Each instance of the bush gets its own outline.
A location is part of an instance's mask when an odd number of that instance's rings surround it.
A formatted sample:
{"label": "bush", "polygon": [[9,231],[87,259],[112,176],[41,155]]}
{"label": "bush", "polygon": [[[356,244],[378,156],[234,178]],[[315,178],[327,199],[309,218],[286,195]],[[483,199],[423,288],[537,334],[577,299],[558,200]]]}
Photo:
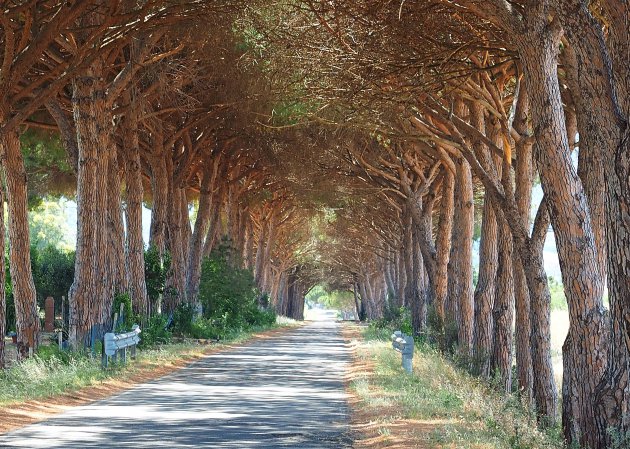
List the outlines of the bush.
{"label": "bush", "polygon": [[141,339],[139,346],[141,348],[145,348],[155,346],[159,344],[166,344],[170,342],[172,337],[171,333],[167,328],[167,318],[163,315],[157,314],[147,319],[145,327],[141,331],[140,337]]}
{"label": "bush", "polygon": [[[195,309],[193,305],[188,303],[180,303],[173,313],[172,329],[175,334],[183,336],[192,334],[193,322],[195,315]],[[198,338],[205,338],[203,337],[195,337]]]}
{"label": "bush", "polygon": [[220,339],[226,337],[225,330],[218,327],[214,325],[212,320],[209,320],[204,318],[200,318],[191,323],[191,327],[189,335],[194,338],[203,339]]}
{"label": "bush", "polygon": [[112,321],[116,314],[120,313],[121,304],[122,304],[123,312],[122,316],[119,316],[115,329],[116,332],[125,332],[130,331],[133,325],[137,324],[135,315],[133,314],[131,298],[128,293],[120,293],[115,295],[112,308]]}
{"label": "bush", "polygon": [[223,243],[207,258],[203,260],[199,294],[199,298],[204,307],[204,316],[225,329],[243,329],[255,323],[258,312],[258,306],[257,301],[258,295],[253,275],[251,271],[232,265],[232,249]]}
{"label": "bush", "polygon": [[414,334],[412,328],[411,311],[403,306],[399,308],[390,310],[387,317],[376,320],[369,324],[370,326],[380,330],[399,330],[408,335]]}

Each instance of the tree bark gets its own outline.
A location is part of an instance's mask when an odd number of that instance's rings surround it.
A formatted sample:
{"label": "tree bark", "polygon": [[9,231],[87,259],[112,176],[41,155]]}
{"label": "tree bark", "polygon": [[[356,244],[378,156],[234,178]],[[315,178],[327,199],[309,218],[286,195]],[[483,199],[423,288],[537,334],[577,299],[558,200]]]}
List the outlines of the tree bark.
{"label": "tree bark", "polygon": [[472,356],[474,313],[472,258],[472,247],[474,216],[474,205],[473,198],[472,177],[469,164],[463,157],[455,162],[456,168],[455,193],[451,257],[448,278],[449,285],[448,300],[458,326],[458,344],[460,353],[468,357]]}
{"label": "tree bark", "polygon": [[435,292],[435,307],[437,315],[443,324],[445,320],[445,304],[447,296],[448,282],[448,267],[450,258],[454,208],[454,175],[449,169],[445,169],[444,175],[440,205],[440,216],[438,228],[436,245],[437,251],[436,277]]}
{"label": "tree bark", "polygon": [[27,185],[27,177],[18,136],[15,131],[6,131],[0,138],[0,145],[2,146],[1,163],[4,169],[6,184],[8,217],[9,262],[16,313],[17,344],[19,357],[23,358],[28,356],[30,347],[33,351],[37,348],[40,329],[40,322],[38,313],[35,288],[31,269],[29,228],[28,224]]}
{"label": "tree bark", "polygon": [[4,206],[5,200],[4,189],[0,185],[0,247],[2,250],[2,254],[0,254],[0,271],[3,288],[0,288],[0,366],[0,370],[5,368],[6,364],[5,359],[5,348],[6,322],[7,315],[6,312],[6,290],[4,287],[6,280],[5,253],[6,244],[5,239],[5,221]]}
{"label": "tree bark", "polygon": [[498,231],[496,218],[490,195],[486,194],[484,198],[484,206],[482,218],[481,237],[479,255],[479,274],[476,289],[474,294],[475,314],[475,323],[473,359],[476,365],[474,371],[479,375],[487,379],[491,377],[490,361],[493,351],[493,317],[492,313],[495,299],[498,257]]}
{"label": "tree bark", "polygon": [[572,166],[564,120],[564,115],[557,74],[557,59],[559,32],[555,23],[548,24],[546,16],[530,24],[528,32],[518,37],[521,59],[525,68],[525,77],[532,104],[532,118],[536,136],[534,152],[556,239],[571,322],[568,336],[564,346],[563,426],[567,440],[586,446],[595,447],[594,411],[592,401],[595,389],[602,377],[606,356],[604,350],[606,322],[602,304],[603,282],[599,276],[597,247],[591,225],[586,197],[580,181]]}
{"label": "tree bark", "polygon": [[149,316],[149,302],[146,289],[144,255],[144,245],[142,231],[142,204],[144,194],[142,180],[142,170],[139,149],[137,114],[137,107],[132,101],[129,114],[126,120],[126,126],[127,134],[124,142],[126,163],[125,176],[125,197],[126,205],[125,214],[127,230],[126,237],[126,267],[129,280],[129,287],[134,312],[143,316]]}

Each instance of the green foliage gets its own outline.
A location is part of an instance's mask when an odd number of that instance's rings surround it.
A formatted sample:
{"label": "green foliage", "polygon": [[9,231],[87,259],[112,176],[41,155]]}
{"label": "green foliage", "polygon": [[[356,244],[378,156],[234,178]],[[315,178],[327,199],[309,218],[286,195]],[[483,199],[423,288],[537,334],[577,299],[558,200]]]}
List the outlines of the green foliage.
{"label": "green foliage", "polygon": [[238,261],[235,261],[232,248],[224,242],[207,258],[203,260],[199,294],[199,298],[204,308],[204,317],[212,322],[210,327],[219,329],[219,337],[224,338],[234,331],[241,331],[257,325],[271,324],[272,317],[275,324],[275,313],[271,311],[261,310],[258,305],[259,294],[257,290],[252,272],[246,269],[239,268]]}
{"label": "green foliage", "polygon": [[219,339],[225,334],[224,330],[214,324],[213,320],[211,320],[204,318],[200,318],[191,323],[191,328],[189,334],[190,337],[200,339]]}
{"label": "green foliage", "polygon": [[117,332],[126,332],[130,331],[133,325],[136,324],[136,318],[133,313],[132,306],[132,302],[129,293],[119,293],[114,296],[112,311],[112,320],[116,315],[120,313],[122,303],[122,317],[118,315],[118,323],[115,330]]}
{"label": "green foliage", "polygon": [[50,246],[55,247],[66,252],[71,252],[74,248],[74,241],[70,238],[71,232],[70,228],[66,220],[65,211],[67,207],[68,200],[64,198],[53,198],[47,197],[40,200],[39,204],[34,207],[30,210],[28,219],[31,242],[40,251]]}
{"label": "green foliage", "polygon": [[58,134],[37,129],[29,129],[19,137],[29,184],[29,207],[35,207],[41,203],[43,198],[49,195],[62,195],[71,196],[75,194],[76,182],[74,174],[66,159],[66,153]]}
{"label": "green foliage", "polygon": [[[51,296],[55,299],[55,303],[58,308],[62,297],[67,297],[74,278],[75,253],[65,251],[52,245],[39,249],[35,246],[31,246],[31,267],[37,296],[38,306],[43,310],[45,298]],[[6,320],[7,331],[15,331],[15,308],[9,264],[7,263],[5,267]]]}
{"label": "green foliage", "polygon": [[34,281],[38,299],[42,308],[44,299],[49,296],[52,296],[58,304],[62,296],[67,296],[74,279],[75,259],[75,253],[66,251],[52,245],[41,248],[31,246],[31,261]]}
{"label": "green foliage", "polygon": [[[195,316],[195,310],[193,305],[189,303],[180,303],[173,313],[172,329],[173,333],[181,336],[190,335],[192,334],[193,327],[193,323]],[[194,337],[197,338],[205,338],[203,337]]]}
{"label": "green foliage", "polygon": [[381,335],[386,339],[390,339],[391,333],[396,330],[399,330],[405,334],[409,335],[413,334],[411,315],[411,311],[403,306],[397,309],[391,309],[385,317],[370,323],[370,327],[375,329],[371,332],[375,335]]}
{"label": "green foliage", "polygon": [[139,348],[147,348],[162,344],[166,344],[170,342],[173,334],[167,328],[167,317],[161,314],[157,314],[150,317],[146,322],[145,327],[141,329]]}
{"label": "green foliage", "polygon": [[166,281],[171,267],[171,258],[170,253],[166,252],[161,256],[158,250],[155,246],[150,246],[144,255],[145,263],[145,279],[147,290],[147,294],[151,304],[156,305],[161,295],[164,294]]}

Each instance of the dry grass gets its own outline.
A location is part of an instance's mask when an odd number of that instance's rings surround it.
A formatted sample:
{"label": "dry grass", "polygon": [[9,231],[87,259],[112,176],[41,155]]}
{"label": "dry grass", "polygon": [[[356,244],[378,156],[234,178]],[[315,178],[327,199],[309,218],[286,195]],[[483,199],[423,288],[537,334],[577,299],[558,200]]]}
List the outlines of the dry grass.
{"label": "dry grass", "polygon": [[562,447],[557,431],[543,432],[536,428],[534,416],[516,398],[503,396],[486,384],[456,368],[430,347],[419,347],[414,358],[414,375],[405,375],[400,366],[400,355],[394,352],[387,341],[367,340],[362,337],[360,327],[346,326],[345,336],[352,344],[354,360],[348,381],[349,389],[352,396],[353,426],[356,436],[355,449],[415,448],[534,449],[557,449]]}

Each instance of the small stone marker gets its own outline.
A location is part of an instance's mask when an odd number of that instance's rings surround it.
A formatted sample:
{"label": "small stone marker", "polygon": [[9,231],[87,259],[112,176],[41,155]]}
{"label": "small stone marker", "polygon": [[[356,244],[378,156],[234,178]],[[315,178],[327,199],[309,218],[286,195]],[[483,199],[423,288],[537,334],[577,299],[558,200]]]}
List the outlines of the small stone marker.
{"label": "small stone marker", "polygon": [[45,299],[45,321],[44,328],[45,332],[54,332],[54,300],[51,296]]}

